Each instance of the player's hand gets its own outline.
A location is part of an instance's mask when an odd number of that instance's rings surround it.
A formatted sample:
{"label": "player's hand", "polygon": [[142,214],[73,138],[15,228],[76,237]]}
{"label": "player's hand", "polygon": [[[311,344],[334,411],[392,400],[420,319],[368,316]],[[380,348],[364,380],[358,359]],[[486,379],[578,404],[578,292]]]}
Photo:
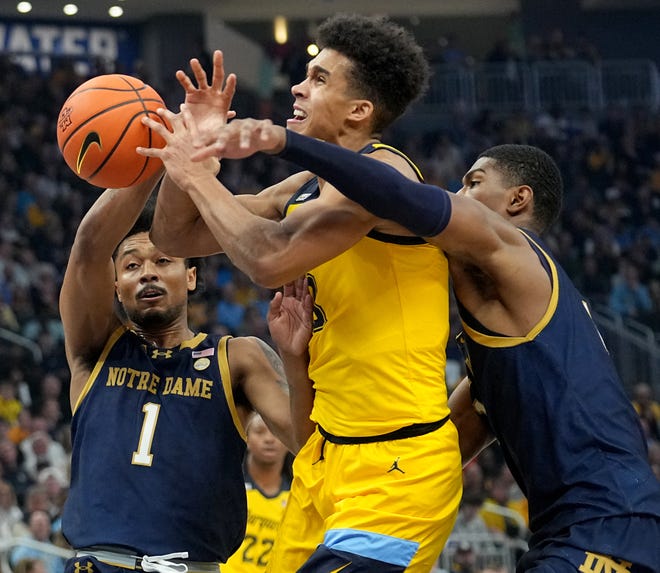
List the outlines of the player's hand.
{"label": "player's hand", "polygon": [[216,50],[213,55],[213,75],[209,86],[206,72],[197,58],[190,59],[190,65],[196,84],[192,80],[183,70],[176,71],[176,77],[185,92],[185,103],[195,121],[196,129],[194,133],[195,142],[196,146],[203,146],[214,141],[218,129],[227,123],[227,120],[232,118],[236,115],[230,108],[236,87],[236,74],[230,74],[225,78],[223,54],[220,50]]}
{"label": "player's hand", "polygon": [[[252,155],[257,152],[276,153],[282,150],[286,143],[286,131],[283,127],[273,125],[270,120],[259,120],[249,118],[245,119],[236,119],[218,129],[212,142],[199,146],[192,157],[195,162],[213,156],[232,159],[241,159]],[[182,114],[193,135],[193,141],[197,142],[205,138],[197,134],[198,126],[187,105],[182,105]]]}
{"label": "player's hand", "polygon": [[306,277],[300,277],[295,281],[284,285],[283,290],[276,293],[270,304],[267,319],[271,335],[280,352],[296,356],[301,356],[306,354],[308,350],[308,344],[312,334],[312,314],[313,304]]}
{"label": "player's hand", "polygon": [[219,170],[219,161],[215,157],[202,162],[191,161],[191,155],[197,150],[194,146],[190,129],[186,124],[181,113],[177,114],[160,107],[156,112],[171,126],[171,130],[161,123],[154,120],[147,116],[142,118],[142,123],[163,138],[166,145],[162,148],[150,148],[138,147],[135,151],[142,156],[158,158],[162,161],[169,176],[182,190],[186,191],[195,185],[197,181],[210,177],[215,177]]}

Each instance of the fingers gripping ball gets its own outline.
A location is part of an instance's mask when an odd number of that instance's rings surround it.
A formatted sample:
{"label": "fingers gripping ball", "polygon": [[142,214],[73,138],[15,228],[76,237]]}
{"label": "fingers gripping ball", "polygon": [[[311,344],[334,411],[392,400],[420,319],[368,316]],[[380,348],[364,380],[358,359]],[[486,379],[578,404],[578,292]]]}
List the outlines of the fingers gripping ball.
{"label": "fingers gripping ball", "polygon": [[58,146],[67,165],[81,178],[96,186],[114,188],[127,187],[138,183],[154,174],[161,166],[160,159],[137,155],[135,147],[164,147],[165,141],[140,121],[144,115],[163,123],[155,110],[166,105],[154,89],[137,78],[119,74],[108,74],[92,78],[78,87],[65,102],[58,117],[57,130]]}

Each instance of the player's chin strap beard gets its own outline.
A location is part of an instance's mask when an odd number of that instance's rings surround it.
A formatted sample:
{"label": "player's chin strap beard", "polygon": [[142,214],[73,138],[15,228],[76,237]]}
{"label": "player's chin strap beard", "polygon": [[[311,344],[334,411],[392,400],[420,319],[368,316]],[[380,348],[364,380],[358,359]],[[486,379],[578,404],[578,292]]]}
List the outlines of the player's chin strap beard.
{"label": "player's chin strap beard", "polygon": [[142,557],[141,566],[142,570],[147,573],[153,572],[158,573],[188,573],[188,568],[187,564],[174,562],[170,560],[178,558],[184,559],[188,557],[188,552],[178,552],[157,556],[149,556],[145,555]]}

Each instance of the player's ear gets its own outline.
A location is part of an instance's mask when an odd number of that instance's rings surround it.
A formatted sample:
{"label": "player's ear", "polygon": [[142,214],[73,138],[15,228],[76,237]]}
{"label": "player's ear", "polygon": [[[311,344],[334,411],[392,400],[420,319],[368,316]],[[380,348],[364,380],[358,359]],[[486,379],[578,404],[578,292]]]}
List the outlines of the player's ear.
{"label": "player's ear", "polygon": [[119,288],[118,287],[118,283],[116,280],[114,284],[116,296],[118,301],[121,303],[122,301]]}
{"label": "player's ear", "polygon": [[195,291],[197,284],[197,268],[194,266],[187,268],[187,291],[191,292]]}
{"label": "player's ear", "polygon": [[533,201],[533,191],[531,187],[527,185],[520,185],[512,188],[509,203],[506,210],[512,215],[516,214],[530,207]]}
{"label": "player's ear", "polygon": [[374,112],[374,107],[373,102],[365,99],[361,99],[359,100],[353,100],[351,109],[350,118],[356,121],[363,121],[372,117]]}

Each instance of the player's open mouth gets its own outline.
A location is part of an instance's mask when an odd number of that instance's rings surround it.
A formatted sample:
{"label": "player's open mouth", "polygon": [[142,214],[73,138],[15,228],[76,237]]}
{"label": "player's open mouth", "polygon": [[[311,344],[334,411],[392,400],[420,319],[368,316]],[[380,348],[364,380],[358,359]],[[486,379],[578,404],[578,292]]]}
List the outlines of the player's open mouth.
{"label": "player's open mouth", "polygon": [[304,121],[307,117],[307,113],[301,109],[297,108],[294,108],[293,113],[293,117],[287,120],[287,121],[292,122],[299,122]]}
{"label": "player's open mouth", "polygon": [[154,299],[164,295],[164,291],[162,289],[154,288],[146,288],[138,294],[137,298],[141,300],[148,299]]}

